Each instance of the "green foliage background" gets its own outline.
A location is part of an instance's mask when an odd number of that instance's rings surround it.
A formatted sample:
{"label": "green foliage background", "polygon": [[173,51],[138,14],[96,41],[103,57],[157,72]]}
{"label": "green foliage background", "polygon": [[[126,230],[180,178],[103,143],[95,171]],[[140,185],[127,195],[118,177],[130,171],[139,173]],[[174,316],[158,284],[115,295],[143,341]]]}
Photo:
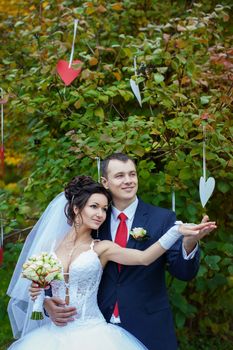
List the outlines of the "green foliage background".
{"label": "green foliage background", "polygon": [[[190,283],[174,280],[167,276],[178,336],[181,350],[204,349],[232,349],[233,280],[232,195],[233,180],[232,135],[232,83],[233,79],[232,12],[231,1],[194,3],[190,1],[56,1],[39,1],[19,2],[22,6],[18,13],[7,18],[1,13],[0,35],[2,39],[0,69],[4,94],[6,168],[1,180],[0,207],[5,229],[6,241],[11,241],[8,237],[19,230],[32,225],[51,199],[64,188],[64,184],[75,174],[89,174],[97,179],[96,157],[103,158],[115,151],[125,152],[137,159],[141,198],[153,204],[171,208],[171,193],[173,188],[176,193],[176,214],[182,221],[199,222],[204,212],[200,204],[198,189],[199,178],[202,174],[202,153],[203,125],[207,135],[207,175],[216,178],[216,188],[204,211],[218,223],[218,230],[202,244],[202,262],[198,277]],[[12,338],[6,312],[7,298],[5,294],[12,270],[22,244],[7,243],[4,266],[0,269],[0,338],[4,350]],[[83,63],[81,75],[66,88],[56,72],[56,64],[60,58],[69,61],[73,35],[73,23],[75,18],[79,19],[78,33],[75,45],[75,59],[80,59]],[[140,107],[130,88],[130,78],[137,79],[144,103]],[[133,57],[137,57],[138,75],[134,76]]]}

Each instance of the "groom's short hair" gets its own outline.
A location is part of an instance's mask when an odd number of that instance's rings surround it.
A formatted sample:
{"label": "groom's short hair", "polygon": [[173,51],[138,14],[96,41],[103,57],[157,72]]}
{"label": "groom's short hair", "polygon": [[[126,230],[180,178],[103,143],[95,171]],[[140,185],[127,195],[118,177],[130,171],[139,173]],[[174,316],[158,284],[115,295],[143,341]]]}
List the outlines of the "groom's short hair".
{"label": "groom's short hair", "polygon": [[101,161],[101,175],[106,178],[107,177],[107,173],[108,165],[111,160],[118,160],[126,163],[129,159],[130,160],[136,165],[134,160],[130,157],[127,155],[123,153],[114,153],[112,154]]}

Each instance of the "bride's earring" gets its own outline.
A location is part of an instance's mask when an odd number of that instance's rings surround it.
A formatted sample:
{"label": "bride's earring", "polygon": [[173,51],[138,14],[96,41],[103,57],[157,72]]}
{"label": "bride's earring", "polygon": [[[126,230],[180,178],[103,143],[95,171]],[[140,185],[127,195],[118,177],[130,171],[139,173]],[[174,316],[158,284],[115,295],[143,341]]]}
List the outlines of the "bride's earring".
{"label": "bride's earring", "polygon": [[79,229],[81,224],[80,225],[80,220],[79,215],[78,213],[75,217],[74,222],[74,226],[76,233]]}

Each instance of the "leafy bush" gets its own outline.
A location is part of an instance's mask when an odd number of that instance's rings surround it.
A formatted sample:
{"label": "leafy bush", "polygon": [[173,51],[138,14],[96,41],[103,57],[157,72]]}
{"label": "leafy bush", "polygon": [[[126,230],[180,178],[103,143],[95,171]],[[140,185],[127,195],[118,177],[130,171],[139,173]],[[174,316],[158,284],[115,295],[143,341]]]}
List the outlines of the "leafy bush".
{"label": "leafy bush", "polygon": [[[217,5],[214,1],[201,4],[178,1],[165,2],[149,1],[100,1],[79,2],[67,1],[59,2],[52,0],[48,2],[32,2],[30,12],[3,20],[0,29],[3,41],[1,54],[4,96],[8,101],[4,106],[6,121],[6,177],[2,183],[0,207],[6,224],[6,234],[18,228],[30,226],[53,197],[73,175],[85,173],[97,178],[96,157],[102,158],[115,151],[123,151],[136,158],[140,181],[140,194],[144,200],[156,205],[171,207],[171,190],[176,192],[176,214],[184,220],[198,222],[204,212],[217,221],[220,229],[202,244],[202,262],[198,277],[189,284],[168,278],[168,282],[177,330],[182,349],[191,349],[190,343],[203,350],[212,342],[211,349],[218,348],[219,341],[225,350],[233,336],[232,324],[228,321],[232,318],[232,269],[233,241],[230,235],[232,227],[232,208],[231,193],[233,185],[232,132],[231,114],[232,108],[233,51],[230,45],[232,36],[232,19],[229,6]],[[67,88],[56,73],[55,67],[59,59],[69,60],[72,41],[74,17],[79,19],[78,33],[75,45],[75,58],[83,61],[82,74]],[[216,178],[216,188],[213,196],[204,210],[199,203],[198,184],[202,171],[202,155],[203,125],[207,134],[206,147],[207,175]],[[129,81],[132,77],[138,82],[142,97],[142,109],[131,91]],[[133,66],[133,57],[137,58],[138,71],[136,77]]]}

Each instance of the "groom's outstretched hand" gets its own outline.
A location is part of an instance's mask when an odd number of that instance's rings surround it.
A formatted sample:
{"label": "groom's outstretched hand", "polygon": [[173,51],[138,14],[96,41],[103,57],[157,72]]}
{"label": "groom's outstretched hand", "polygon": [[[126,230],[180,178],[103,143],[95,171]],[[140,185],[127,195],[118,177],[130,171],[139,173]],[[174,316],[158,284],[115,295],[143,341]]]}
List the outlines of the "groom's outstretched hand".
{"label": "groom's outstretched hand", "polygon": [[217,228],[215,222],[209,222],[209,217],[206,214],[199,225],[201,228],[201,224],[207,224],[207,226],[199,230],[198,234],[191,236],[186,236],[183,237],[183,241],[184,249],[186,250],[187,254],[190,254],[193,250],[199,241],[202,239],[215,229]]}
{"label": "groom's outstretched hand", "polygon": [[[72,322],[74,320],[74,316],[78,313],[75,307],[67,306],[64,300],[61,299],[56,297],[48,297],[50,298],[45,298],[44,303],[44,307],[46,311],[53,323],[54,323],[58,326],[66,326],[68,322]],[[36,283],[32,282],[32,283],[29,289],[29,292],[32,300],[35,300],[37,297],[42,291]]]}
{"label": "groom's outstretched hand", "polygon": [[51,298],[46,298],[44,302],[44,307],[50,318],[57,326],[66,326],[68,322],[72,322],[74,320],[74,316],[78,313],[77,312],[76,308],[71,306],[67,306],[63,300],[56,297],[49,297]]}

